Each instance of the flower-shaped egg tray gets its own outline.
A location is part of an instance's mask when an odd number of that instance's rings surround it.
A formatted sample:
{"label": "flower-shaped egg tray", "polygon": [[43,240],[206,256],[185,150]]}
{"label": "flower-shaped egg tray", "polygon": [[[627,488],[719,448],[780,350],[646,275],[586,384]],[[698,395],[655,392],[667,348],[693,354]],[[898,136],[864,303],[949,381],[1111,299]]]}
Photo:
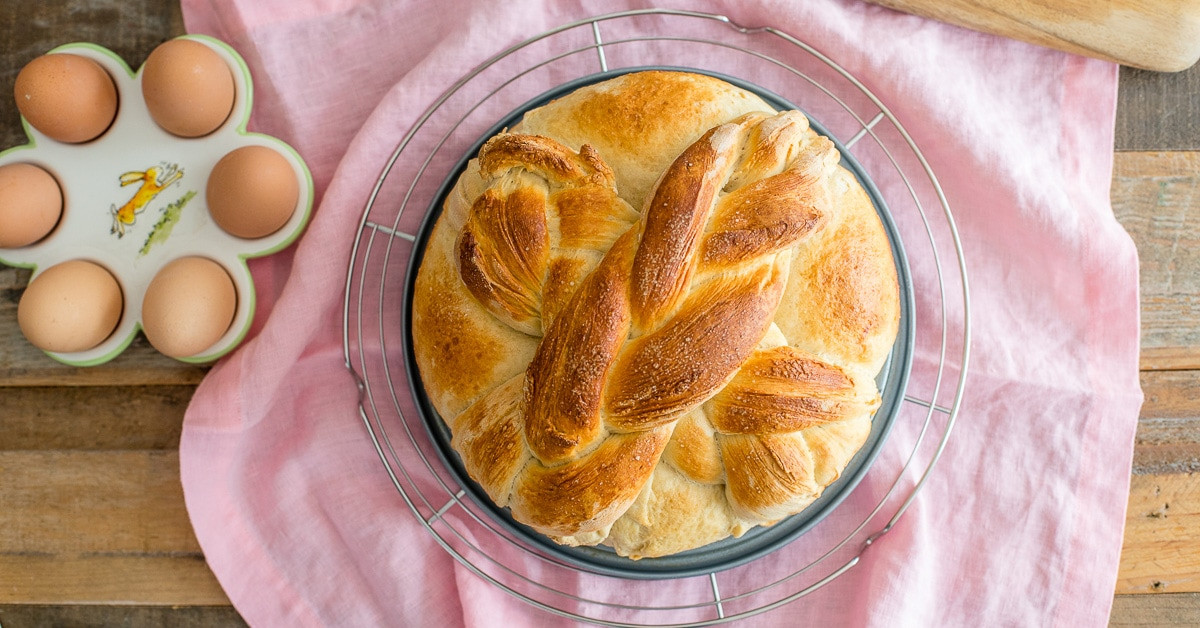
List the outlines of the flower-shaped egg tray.
{"label": "flower-shaped egg tray", "polygon": [[[118,55],[91,43],[73,43],[56,48],[46,54],[69,53],[89,58],[99,64],[112,78],[118,97],[118,111],[112,124],[100,137],[82,144],[63,143],[47,137],[22,118],[30,143],[0,152],[0,164],[29,163],[48,171],[57,181],[63,196],[62,216],[51,234],[33,244],[19,248],[0,248],[0,262],[34,269],[34,281],[40,272],[65,261],[81,259],[101,265],[117,279],[123,295],[123,311],[114,331],[101,344],[80,352],[47,354],[63,363],[79,366],[97,365],[118,356],[133,340],[142,327],[141,314],[144,293],[157,272],[171,261],[195,255],[217,262],[230,275],[238,297],[232,322],[220,340],[198,354],[177,359],[197,363],[209,362],[232,350],[243,339],[253,319],[256,292],[245,260],[274,253],[287,246],[301,233],[311,213],[313,191],[311,174],[298,154],[280,139],[246,131],[252,103],[252,80],[242,58],[226,44],[210,37],[187,35],[179,39],[191,39],[209,47],[230,66],[236,92],[230,116],[214,131],[201,137],[187,138],[170,134],[153,121],[142,95],[142,67],[136,74]],[[209,214],[205,187],[210,172],[223,156],[237,149],[257,145],[275,150],[291,165],[299,184],[298,204],[283,227],[263,238],[239,238],[221,229]],[[116,224],[121,209],[131,209],[132,224]]]}

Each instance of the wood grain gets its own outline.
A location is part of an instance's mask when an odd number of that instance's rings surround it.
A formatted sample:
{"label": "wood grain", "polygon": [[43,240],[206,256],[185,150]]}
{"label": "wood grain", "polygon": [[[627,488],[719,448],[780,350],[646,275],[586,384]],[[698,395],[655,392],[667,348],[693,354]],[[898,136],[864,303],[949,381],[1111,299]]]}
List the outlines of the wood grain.
{"label": "wood grain", "polygon": [[1200,557],[1195,541],[1200,525],[1200,417],[1200,354],[1200,253],[1195,249],[1200,240],[1197,188],[1200,184],[1200,152],[1117,152],[1111,194],[1114,214],[1129,233],[1139,250],[1142,330],[1141,381],[1145,395],[1136,440],[1129,506],[1112,625],[1193,625],[1200,614],[1200,598],[1169,596],[1172,602],[1161,609],[1156,602],[1130,602],[1129,595],[1159,599],[1166,593],[1200,593]]}
{"label": "wood grain", "polygon": [[237,628],[247,625],[231,606],[179,606],[87,605],[54,606],[40,605],[0,605],[0,624],[7,628],[19,628],[52,626],[60,628],[82,628],[120,626],[124,627],[147,626],[168,626],[172,628]]}
{"label": "wood grain", "polygon": [[1126,67],[1120,69],[1118,100],[1115,122],[1115,148],[1119,151],[1200,151],[1200,116],[1196,115],[1198,95],[1200,95],[1200,63],[1183,72],[1167,74]]}
{"label": "wood grain", "polygon": [[184,413],[194,391],[192,386],[88,386],[84,387],[16,387],[3,390],[0,399],[0,450],[139,450],[154,449],[173,450],[178,447]]}
{"label": "wood grain", "polygon": [[4,505],[5,524],[0,529],[0,552],[6,555],[69,556],[88,555],[162,555],[198,557],[201,550],[190,527],[180,483],[178,455],[175,451],[153,450],[149,451],[0,451],[0,504]]}
{"label": "wood grain", "polygon": [[171,606],[180,605],[229,605],[229,601],[201,556],[111,555],[86,555],[66,556],[58,555],[0,554],[0,605],[17,603],[62,605],[73,604],[134,604]]}
{"label": "wood grain", "polygon": [[79,452],[81,451],[0,451],[0,504],[4,505],[5,526],[0,527],[0,603],[74,604],[79,603],[192,604],[229,604],[208,567],[188,521],[179,480],[178,453],[164,450]]}
{"label": "wood grain", "polygon": [[1126,521],[1126,528],[1116,592],[1121,593],[1153,593],[1200,592],[1200,554],[1197,550],[1196,530],[1200,530],[1200,473],[1199,474],[1133,475]]}
{"label": "wood grain", "polygon": [[977,30],[1083,55],[1101,58],[1144,69],[1172,72],[1187,69],[1200,58],[1200,6],[1189,0],[1111,0],[1107,2],[1089,2],[1077,0],[921,0],[870,0],[877,4]]}
{"label": "wood grain", "polygon": [[1136,243],[1140,260],[1140,272],[1142,340],[1142,368],[1147,370],[1168,369],[1200,369],[1200,192],[1200,152],[1122,152],[1115,155],[1111,196],[1114,213]]}
{"label": "wood grain", "polygon": [[1114,628],[1146,628],[1189,627],[1200,626],[1200,594],[1182,593],[1176,594],[1141,595],[1119,595],[1115,597],[1109,625]]}
{"label": "wood grain", "polygon": [[1132,473],[1140,475],[1154,474],[1165,475],[1192,473],[1200,471],[1200,373],[1193,371],[1142,371],[1141,382],[1145,398],[1137,430]]}

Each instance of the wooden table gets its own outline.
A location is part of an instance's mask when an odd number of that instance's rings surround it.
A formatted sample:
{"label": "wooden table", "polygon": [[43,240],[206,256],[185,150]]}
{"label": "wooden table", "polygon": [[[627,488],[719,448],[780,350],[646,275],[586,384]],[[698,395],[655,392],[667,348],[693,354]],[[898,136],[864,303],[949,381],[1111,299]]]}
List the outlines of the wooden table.
{"label": "wooden table", "polygon": [[[207,370],[158,356],[140,337],[123,355],[103,366],[83,369],[60,365],[26,343],[17,328],[15,310],[29,271],[0,267],[0,623],[9,628],[31,625],[238,625],[242,623],[205,563],[182,502],[177,451],[183,414],[193,390]],[[1137,438],[1125,542],[1112,617],[1112,625],[1200,625],[1200,465],[1200,68],[1171,76],[1122,68],[1112,198],[1115,213],[1133,237],[1141,254],[1142,382],[1146,396]],[[61,0],[36,3],[0,0],[0,113],[0,148],[26,143],[9,91],[21,66],[52,47],[72,41],[90,41],[111,48],[135,68],[157,44],[184,31],[178,5],[151,0],[91,4]]]}

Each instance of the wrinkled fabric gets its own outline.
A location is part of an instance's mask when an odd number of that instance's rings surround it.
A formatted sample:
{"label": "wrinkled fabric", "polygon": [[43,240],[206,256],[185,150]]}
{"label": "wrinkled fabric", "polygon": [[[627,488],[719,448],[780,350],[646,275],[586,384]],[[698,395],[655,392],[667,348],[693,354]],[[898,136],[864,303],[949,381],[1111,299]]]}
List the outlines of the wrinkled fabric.
{"label": "wrinkled fabric", "polygon": [[[864,539],[900,506],[895,498],[822,574],[804,574],[812,582],[861,551],[861,560],[827,585],[754,619],[755,625],[1105,625],[1115,585],[1138,409],[1138,278],[1135,246],[1114,219],[1109,201],[1117,72],[1114,65],[952,27],[851,0],[689,3],[686,8],[721,13],[743,25],[768,25],[812,44],[867,85],[907,129],[939,181],[959,231],[970,284],[970,362],[959,414],[939,462],[897,525],[863,550]],[[423,111],[460,77],[494,54],[545,29],[602,13],[646,6],[645,2],[518,0],[509,2],[350,0],[182,0],[186,30],[226,40],[245,58],[256,86],[250,130],[277,136],[295,147],[312,171],[318,205],[299,243],[281,253],[249,262],[259,294],[254,327],[242,346],[211,368],[187,410],[179,449],[186,506],[206,559],[238,611],[254,626],[466,625],[551,625],[572,623],[510,595],[451,558],[398,494],[359,415],[358,390],[343,358],[343,301],[350,258],[364,207],[384,164]],[[895,483],[901,499],[915,487],[945,428],[946,414],[906,400],[886,444],[857,489],[817,527],[779,552],[719,576],[722,592],[745,591],[789,573],[854,528]],[[931,251],[915,238],[908,245],[919,336],[908,394],[944,409],[954,405],[965,317],[960,293],[941,294]],[[557,571],[488,536],[492,533],[456,508],[444,515],[466,537],[554,589],[633,606],[685,605],[713,596],[708,577],[639,582]],[[665,612],[605,611],[610,621],[667,623],[712,619],[711,605]],[[864,142],[861,160],[886,197],[904,198],[904,184]],[[943,230],[937,251],[952,284],[959,264]],[[771,593],[722,608],[731,616],[781,597]],[[893,208],[905,237],[923,229],[901,204]],[[536,596],[586,617],[596,609],[535,591]],[[943,354],[937,341],[944,315],[949,343]],[[932,437],[915,446],[927,414]],[[903,470],[914,446],[918,465]]]}

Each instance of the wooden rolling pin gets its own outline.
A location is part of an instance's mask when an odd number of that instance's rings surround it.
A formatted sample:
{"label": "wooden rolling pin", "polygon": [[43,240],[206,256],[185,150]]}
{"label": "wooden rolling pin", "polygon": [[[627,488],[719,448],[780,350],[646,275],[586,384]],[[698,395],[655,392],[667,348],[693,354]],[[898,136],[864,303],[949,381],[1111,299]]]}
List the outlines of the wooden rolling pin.
{"label": "wooden rolling pin", "polygon": [[977,30],[1083,55],[1110,60],[1126,65],[1151,70],[1169,72],[1185,70],[1200,58],[1200,0],[867,0],[876,4]]}

